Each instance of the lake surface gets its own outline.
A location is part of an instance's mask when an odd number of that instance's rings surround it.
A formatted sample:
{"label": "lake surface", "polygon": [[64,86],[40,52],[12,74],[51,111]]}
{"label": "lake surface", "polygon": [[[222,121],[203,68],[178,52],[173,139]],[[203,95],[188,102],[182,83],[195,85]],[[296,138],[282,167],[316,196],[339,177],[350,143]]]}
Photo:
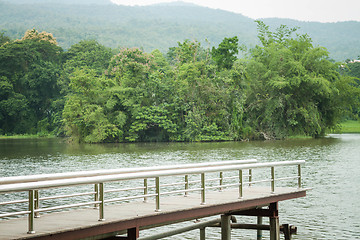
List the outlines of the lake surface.
{"label": "lake surface", "polygon": [[[0,139],[0,176],[10,176],[85,170],[179,164],[211,161],[234,160],[255,158],[260,162],[266,162],[292,160],[306,160],[306,165],[302,168],[303,178],[303,187],[312,188],[304,198],[279,202],[280,214],[280,224],[287,223],[298,226],[298,235],[293,236],[293,239],[360,239],[360,134],[348,134],[338,135],[334,134],[322,139],[302,139],[279,141],[234,142],[208,143],[153,143],[131,144],[109,144],[87,145],[69,144],[60,139]],[[233,230],[233,239],[256,239],[256,231],[244,230]],[[193,231],[168,239],[199,239],[199,231]],[[208,239],[219,239],[219,229],[210,229],[207,233]],[[256,218],[238,217],[238,222],[256,223]],[[164,228],[157,231],[163,232]],[[269,236],[265,232],[263,236]],[[268,222],[264,218],[264,223]]]}

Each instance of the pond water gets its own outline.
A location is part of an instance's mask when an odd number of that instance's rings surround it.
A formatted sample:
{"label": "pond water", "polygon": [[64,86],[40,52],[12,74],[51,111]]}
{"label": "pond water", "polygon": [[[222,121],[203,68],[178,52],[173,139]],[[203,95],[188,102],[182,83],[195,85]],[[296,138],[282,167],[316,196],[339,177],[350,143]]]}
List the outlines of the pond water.
{"label": "pond water", "polygon": [[[280,224],[287,223],[298,226],[298,235],[293,236],[293,239],[360,239],[360,134],[346,134],[338,135],[334,134],[322,139],[299,139],[280,141],[230,142],[210,143],[152,143],[130,144],[105,144],[89,145],[69,144],[61,139],[0,139],[0,176],[10,176],[85,170],[148,166],[203,162],[209,161],[236,160],[254,158],[261,162],[266,162],[292,160],[307,160],[302,169],[303,177],[303,187],[312,188],[305,198],[290,200],[279,203]],[[233,230],[233,239],[256,239],[256,232],[248,230]],[[199,239],[199,234],[197,230],[169,238],[170,239]],[[220,239],[220,229],[210,229],[207,233],[208,239]],[[238,222],[251,223],[257,223],[255,218],[238,217]],[[167,230],[162,228],[156,231],[162,232]],[[269,236],[265,232],[263,236]]]}

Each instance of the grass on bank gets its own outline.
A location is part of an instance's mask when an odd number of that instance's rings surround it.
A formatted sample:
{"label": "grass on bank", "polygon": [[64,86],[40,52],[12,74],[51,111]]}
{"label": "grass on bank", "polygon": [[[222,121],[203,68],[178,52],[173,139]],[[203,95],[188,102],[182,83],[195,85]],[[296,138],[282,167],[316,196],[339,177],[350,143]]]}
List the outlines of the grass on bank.
{"label": "grass on bank", "polygon": [[52,138],[56,136],[51,135],[35,134],[22,134],[20,135],[0,135],[0,139],[24,139],[41,138]]}
{"label": "grass on bank", "polygon": [[332,133],[360,133],[360,121],[352,120],[348,120],[346,121],[341,123],[340,125],[340,129],[337,129],[331,132]]}
{"label": "grass on bank", "polygon": [[309,139],[314,138],[312,136],[302,135],[293,135],[286,138],[289,139]]}
{"label": "grass on bank", "polygon": [[[343,122],[338,126],[340,127],[336,129],[328,132],[327,134],[332,133],[338,134],[347,133],[360,133],[360,121],[352,120],[348,120]],[[295,136],[290,136],[286,138],[288,139],[305,139],[312,138],[311,136],[301,135],[293,135]]]}

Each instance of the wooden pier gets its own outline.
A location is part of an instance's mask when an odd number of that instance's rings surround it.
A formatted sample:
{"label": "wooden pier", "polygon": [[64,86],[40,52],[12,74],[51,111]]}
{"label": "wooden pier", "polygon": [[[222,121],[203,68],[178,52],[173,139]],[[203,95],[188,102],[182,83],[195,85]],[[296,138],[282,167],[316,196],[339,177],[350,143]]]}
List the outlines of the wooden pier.
{"label": "wooden pier", "polygon": [[[237,225],[231,223],[231,216],[246,215],[261,217],[270,217],[270,240],[280,240],[280,230],[278,212],[278,202],[306,196],[306,189],[301,188],[301,181],[295,181],[300,185],[293,187],[275,187],[275,181],[295,179],[301,180],[300,165],[304,163],[299,161],[290,163],[286,162],[261,164],[257,163],[246,163],[205,167],[190,167],[162,170],[127,170],[122,173],[100,174],[76,177],[52,177],[48,176],[42,180],[7,179],[3,177],[3,183],[0,187],[0,193],[5,193],[23,191],[29,191],[29,211],[25,213],[27,217],[4,220],[0,220],[0,239],[116,239],[143,240],[158,239],[167,234],[151,236],[142,236],[141,230],[200,218],[200,223],[189,226],[188,230],[200,228],[200,239],[206,239],[205,227],[221,227],[221,239],[226,240],[231,239],[231,227]],[[43,214],[38,219],[35,214],[46,211],[36,206],[37,198],[35,192],[44,189],[71,185],[94,184],[140,178],[144,178],[143,194],[139,197],[125,197],[121,199],[135,199],[131,201],[104,205],[106,197],[103,187],[96,185],[98,190],[94,192],[96,201],[88,202],[90,206],[86,208]],[[244,176],[243,171],[257,168],[270,168],[270,186],[255,186],[256,181],[247,181],[253,178],[252,174]],[[159,177],[167,177],[175,175],[185,175],[185,182],[180,183],[185,189],[164,193],[165,187],[160,184]],[[280,166],[291,166],[292,164],[298,166],[298,173],[295,177],[275,178],[274,168]],[[189,174],[201,174],[200,188],[190,188],[191,181],[187,181]],[[222,173],[235,170],[238,174],[234,189],[234,184],[225,184],[226,177]],[[148,188],[147,178],[155,178],[155,193],[151,193]],[[205,174],[214,172],[221,173],[217,179],[205,179]],[[218,216],[216,220],[202,223],[201,219],[210,216]],[[221,183],[214,185],[205,184],[211,180]],[[12,213],[0,214],[0,217],[8,216]],[[94,203],[98,205],[98,209],[94,207]],[[228,177],[233,181],[235,177]]]}

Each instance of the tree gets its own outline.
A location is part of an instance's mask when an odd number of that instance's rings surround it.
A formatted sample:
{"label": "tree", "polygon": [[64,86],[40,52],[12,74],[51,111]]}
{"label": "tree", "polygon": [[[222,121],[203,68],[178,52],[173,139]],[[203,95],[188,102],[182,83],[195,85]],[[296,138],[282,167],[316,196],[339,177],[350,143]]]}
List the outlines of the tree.
{"label": "tree", "polygon": [[236,35],[235,37],[231,38],[224,38],[224,40],[219,44],[218,48],[213,47],[211,52],[213,60],[214,60],[217,65],[219,69],[230,69],[235,61],[237,60],[237,54],[239,53],[238,38]]}
{"label": "tree", "polygon": [[29,104],[25,96],[19,93],[15,93],[13,85],[4,75],[0,79],[0,134],[25,133],[34,126],[31,120],[33,120]]}
{"label": "tree", "polygon": [[[39,35],[36,30],[32,30],[30,36],[28,31],[22,40],[17,40],[3,44],[0,48],[0,74],[2,77],[2,81],[7,93],[1,101],[1,109],[3,133],[10,134],[17,134],[42,132],[47,133],[53,128],[51,120],[53,114],[52,103],[58,96],[59,90],[57,84],[57,80],[59,73],[60,56],[62,49],[54,44],[54,39],[50,37],[51,35],[44,32]],[[38,125],[41,120],[42,124]]]}
{"label": "tree", "polygon": [[50,43],[54,45],[58,45],[57,41],[51,33],[48,33],[44,31],[40,33],[35,29],[31,29],[33,30],[27,30],[24,35],[24,37],[20,40],[26,40],[30,39],[40,41],[45,41]]}
{"label": "tree", "polygon": [[130,49],[122,49],[119,54],[115,55],[111,61],[107,75],[116,82],[116,90],[113,96],[114,102],[116,102],[117,108],[126,113],[128,121],[125,127],[126,129],[125,139],[129,141],[166,141],[173,140],[172,136],[175,134],[177,128],[173,120],[171,113],[173,109],[172,98],[172,83],[171,79],[167,78],[168,65],[165,59],[159,51],[148,54],[136,48]]}
{"label": "tree", "polygon": [[270,32],[267,26],[258,21],[259,31],[259,36],[262,46],[257,46],[251,50],[251,58],[247,67],[247,71],[251,86],[247,98],[246,108],[247,124],[252,127],[254,131],[262,135],[266,138],[282,138],[289,135],[298,134],[304,134],[312,136],[319,136],[324,135],[326,129],[333,128],[337,125],[341,118],[342,112],[338,104],[339,94],[338,84],[343,81],[338,72],[339,65],[328,60],[328,53],[325,48],[313,46],[310,38],[306,35],[298,35],[295,39],[291,36],[296,29],[292,29],[282,26],[275,32]]}
{"label": "tree", "polygon": [[183,42],[178,42],[178,46],[170,48],[167,55],[171,63],[176,64],[181,64],[199,61],[200,60],[206,60],[208,54],[207,53],[201,46],[200,42],[196,41],[191,41],[187,39]]}
{"label": "tree", "polygon": [[63,54],[64,67],[69,73],[76,68],[80,68],[85,67],[96,70],[97,74],[99,75],[103,74],[108,67],[111,59],[114,54],[112,50],[100,44],[95,40],[83,40],[78,43],[71,46],[68,51]]}
{"label": "tree", "polygon": [[174,56],[175,61],[174,66],[174,103],[176,108],[178,131],[178,140],[187,141],[207,141],[224,140],[229,139],[228,134],[228,121],[226,121],[228,113],[226,110],[226,96],[224,87],[216,77],[216,66],[212,64],[211,57],[209,49],[203,49],[199,43],[186,40],[182,43],[178,43],[178,46],[170,49],[168,56]]}
{"label": "tree", "polygon": [[359,56],[359,60],[351,60],[353,61],[348,60],[346,63],[346,67],[344,68],[343,69],[344,74],[357,78],[359,80],[358,82],[359,84],[357,85],[360,85],[360,58]]}
{"label": "tree", "polygon": [[[347,103],[351,103],[351,107],[348,109],[352,112],[351,113],[346,115],[345,116],[349,118],[355,119],[360,117],[360,101],[359,97],[360,85],[360,60],[351,60],[353,61],[348,60],[345,65],[343,65],[342,64],[340,73],[342,74],[344,79],[346,79],[347,84],[341,84],[341,86],[339,86],[339,89],[342,89],[340,92],[342,96],[342,99],[347,99]],[[342,88],[348,89],[350,85],[351,86],[353,86],[353,90],[352,88],[350,95],[349,92],[343,89]]]}
{"label": "tree", "polygon": [[7,36],[5,36],[5,35],[2,31],[0,34],[0,46],[11,41],[11,39]]}
{"label": "tree", "polygon": [[106,89],[108,86],[108,82],[102,77],[98,77],[95,70],[91,69],[76,69],[69,80],[71,80],[70,85],[71,92],[67,97],[63,112],[63,116],[66,132],[75,141],[91,143],[120,141],[123,133],[121,129],[125,121],[125,116],[119,112],[117,118],[119,118],[117,122],[110,122],[109,115],[115,115],[108,101],[109,100],[106,94]]}
{"label": "tree", "polygon": [[70,79],[75,72],[82,69],[86,71],[90,69],[94,70],[97,76],[102,76],[107,68],[111,59],[113,55],[113,50],[104,46],[100,44],[94,40],[83,40],[78,43],[71,46],[70,49],[62,54],[62,70],[60,75],[57,81],[58,86],[60,87],[60,91],[61,97],[58,98],[56,102],[53,103],[53,106],[56,110],[53,121],[56,123],[57,127],[56,132],[60,135],[66,134],[63,131],[62,113],[66,100],[65,96],[71,93],[72,91],[69,86],[71,81]]}

